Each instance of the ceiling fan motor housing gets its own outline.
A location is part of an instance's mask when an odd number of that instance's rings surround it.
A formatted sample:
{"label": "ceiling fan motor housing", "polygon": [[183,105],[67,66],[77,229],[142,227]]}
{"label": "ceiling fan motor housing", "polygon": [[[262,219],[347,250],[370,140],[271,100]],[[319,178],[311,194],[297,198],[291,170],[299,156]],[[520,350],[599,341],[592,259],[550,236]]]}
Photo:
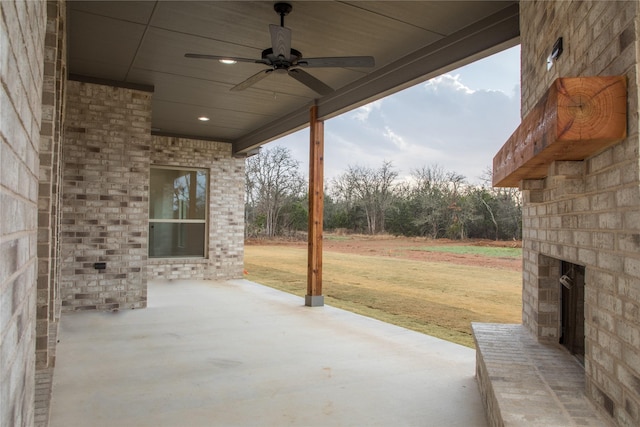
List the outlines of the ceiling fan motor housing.
{"label": "ceiling fan motor housing", "polygon": [[301,52],[295,49],[290,49],[290,58],[286,59],[274,55],[272,47],[262,51],[262,59],[269,61],[270,65],[274,67],[274,69],[287,69],[298,61],[302,56]]}
{"label": "ceiling fan motor housing", "polygon": [[374,57],[357,56],[308,58],[302,60],[302,53],[295,49],[291,48],[291,29],[284,26],[284,17],[292,11],[292,4],[280,2],[274,4],[274,11],[280,15],[280,25],[269,25],[269,31],[271,35],[272,47],[262,51],[260,59],[239,58],[226,56],[186,53],[185,57],[208,59],[229,63],[243,62],[248,63],[262,64],[270,68],[260,71],[234,86],[229,90],[234,91],[245,90],[275,71],[279,74],[287,74],[320,95],[327,95],[333,92],[332,88],[301,68],[338,67],[374,67]]}
{"label": "ceiling fan motor housing", "polygon": [[274,4],[274,9],[282,18],[290,13],[292,9],[292,5],[288,3],[280,2]]}

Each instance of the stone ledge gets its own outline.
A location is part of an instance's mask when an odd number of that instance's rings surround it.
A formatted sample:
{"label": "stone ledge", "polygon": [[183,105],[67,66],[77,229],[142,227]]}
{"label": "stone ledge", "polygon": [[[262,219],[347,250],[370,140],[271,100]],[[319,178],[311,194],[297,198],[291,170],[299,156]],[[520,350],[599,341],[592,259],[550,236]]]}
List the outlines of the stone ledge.
{"label": "stone ledge", "polygon": [[491,426],[612,426],[588,400],[585,394],[584,368],[570,354],[558,345],[538,342],[522,325],[473,323],[472,327],[476,348],[476,375],[487,417]]}

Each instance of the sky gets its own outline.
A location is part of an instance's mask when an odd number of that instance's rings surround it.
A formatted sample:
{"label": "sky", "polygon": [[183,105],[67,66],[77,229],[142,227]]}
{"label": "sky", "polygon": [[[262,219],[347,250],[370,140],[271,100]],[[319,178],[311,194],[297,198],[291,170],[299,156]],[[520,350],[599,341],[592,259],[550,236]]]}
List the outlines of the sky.
{"label": "sky", "polygon": [[[412,170],[436,165],[445,170],[464,175],[469,183],[480,183],[482,174],[491,167],[493,157],[520,124],[520,47],[516,46],[491,56],[326,121],[324,126],[325,140],[325,185],[352,166],[379,168],[384,161],[390,161],[401,178],[409,176]],[[294,158],[300,162],[301,172],[308,176],[309,129],[307,128],[267,144],[267,149],[277,145],[288,148]]]}

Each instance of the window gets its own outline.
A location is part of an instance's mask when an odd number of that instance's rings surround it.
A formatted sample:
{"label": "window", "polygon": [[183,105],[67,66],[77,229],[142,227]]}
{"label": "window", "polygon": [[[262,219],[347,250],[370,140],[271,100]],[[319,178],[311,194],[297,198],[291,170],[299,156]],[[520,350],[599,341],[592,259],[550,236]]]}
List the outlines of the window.
{"label": "window", "polygon": [[166,168],[162,167],[152,167],[150,176],[149,237],[149,257],[204,257],[206,248],[207,222],[208,205],[207,200],[208,176],[206,170]]}

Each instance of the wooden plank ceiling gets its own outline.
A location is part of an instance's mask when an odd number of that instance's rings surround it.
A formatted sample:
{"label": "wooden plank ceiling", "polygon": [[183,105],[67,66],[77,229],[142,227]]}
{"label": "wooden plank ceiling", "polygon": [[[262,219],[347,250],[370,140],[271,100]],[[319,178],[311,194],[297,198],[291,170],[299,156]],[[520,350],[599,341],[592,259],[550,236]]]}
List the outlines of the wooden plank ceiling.
{"label": "wooden plank ceiling", "polygon": [[[307,71],[335,90],[322,97],[286,74],[271,74],[245,91],[231,92],[230,88],[263,69],[264,65],[248,63],[225,65],[217,61],[185,58],[187,52],[260,59],[262,50],[271,47],[269,24],[280,24],[280,18],[273,9],[274,2],[224,1],[113,1],[73,1],[69,4],[69,72],[74,75],[111,81],[115,84],[153,85],[153,131],[158,133],[190,136],[234,143],[234,152],[240,153],[307,126],[310,105],[317,105],[320,119],[324,120],[518,43],[519,31],[518,2],[514,1],[372,1],[311,1],[291,2],[293,10],[285,19],[285,26],[292,30],[292,47],[307,57],[344,56],[374,56],[376,64],[374,68],[314,68]],[[197,121],[200,116],[210,117],[208,122]]]}

